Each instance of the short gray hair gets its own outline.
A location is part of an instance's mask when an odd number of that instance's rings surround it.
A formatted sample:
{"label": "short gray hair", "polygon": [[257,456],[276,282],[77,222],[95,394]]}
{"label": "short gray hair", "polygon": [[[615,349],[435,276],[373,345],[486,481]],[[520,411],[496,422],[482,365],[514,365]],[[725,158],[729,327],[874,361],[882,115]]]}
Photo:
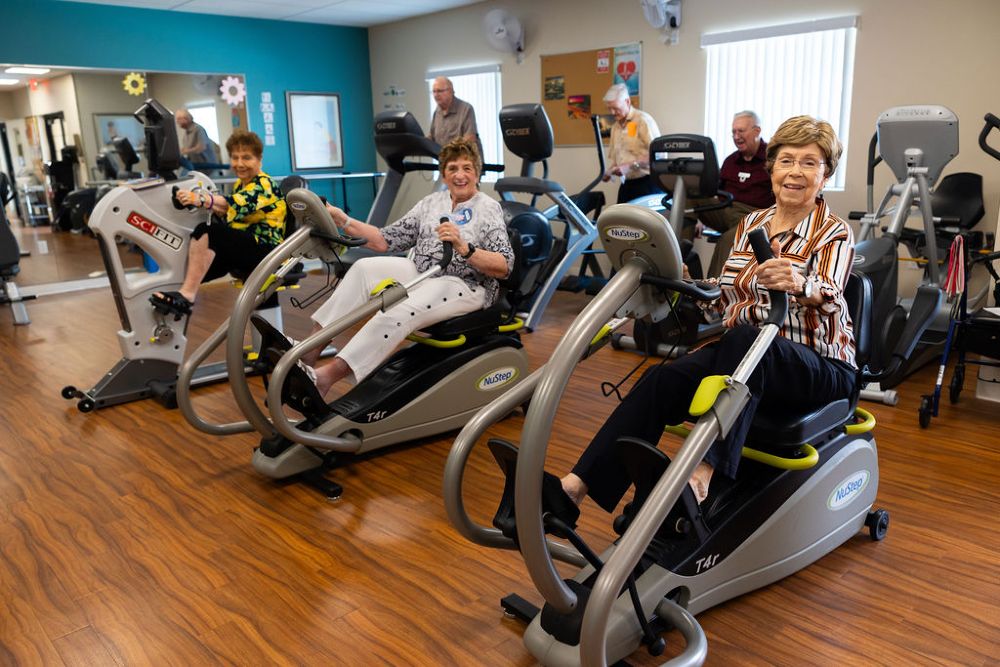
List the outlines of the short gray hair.
{"label": "short gray hair", "polygon": [[604,102],[608,103],[622,101],[630,99],[628,88],[625,84],[620,83],[613,85],[608,89],[603,98]]}
{"label": "short gray hair", "polygon": [[751,110],[745,110],[737,112],[733,115],[733,119],[744,117],[750,118],[752,122],[754,127],[761,127],[761,121],[759,115],[755,111]]}

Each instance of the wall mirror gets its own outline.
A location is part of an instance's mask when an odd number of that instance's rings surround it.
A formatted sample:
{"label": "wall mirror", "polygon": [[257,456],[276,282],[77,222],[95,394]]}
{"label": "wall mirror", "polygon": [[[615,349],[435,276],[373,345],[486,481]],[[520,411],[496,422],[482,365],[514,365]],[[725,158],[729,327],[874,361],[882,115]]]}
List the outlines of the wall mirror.
{"label": "wall mirror", "polygon": [[[87,230],[88,206],[74,207],[76,214],[68,218],[60,205],[66,189],[94,191],[95,198],[121,180],[146,174],[142,128],[132,115],[147,97],[154,97],[173,112],[186,108],[217,146],[218,163],[209,175],[223,180],[233,175],[221,169],[228,161],[224,145],[234,127],[248,128],[245,103],[232,108],[223,100],[220,89],[222,79],[233,74],[246,81],[242,73],[201,74],[24,65],[0,63],[0,168],[14,185],[17,200],[7,203],[7,215],[22,250],[31,254],[22,258],[17,284],[56,290],[58,284],[103,276],[104,268],[97,242]],[[142,257],[125,246],[118,249],[130,270],[145,271]],[[123,163],[121,137],[135,150],[134,164]]]}

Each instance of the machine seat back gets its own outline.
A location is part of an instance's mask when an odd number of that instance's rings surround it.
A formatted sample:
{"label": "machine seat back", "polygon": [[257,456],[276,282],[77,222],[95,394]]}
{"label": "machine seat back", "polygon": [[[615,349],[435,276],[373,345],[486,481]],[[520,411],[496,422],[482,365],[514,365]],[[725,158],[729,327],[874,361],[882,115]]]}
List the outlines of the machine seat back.
{"label": "machine seat back", "polygon": [[527,261],[522,237],[516,228],[508,228],[512,248],[514,252],[514,259],[512,271],[508,277],[500,281],[501,290],[498,299],[492,306],[442,321],[424,329],[425,333],[438,340],[450,340],[464,334],[467,338],[475,338],[498,333],[498,327],[512,322],[520,304],[533,295],[520,292],[526,274],[533,268]]}
{"label": "machine seat back", "polygon": [[[833,402],[805,415],[771,414],[757,412],[747,439],[756,448],[769,449],[799,446],[809,442],[814,442],[824,434],[839,427],[852,417],[857,403],[857,390],[851,399],[843,399]],[[863,369],[869,360],[871,351],[871,312],[873,293],[871,282],[863,273],[851,272],[845,291],[845,297],[854,327],[857,366]]]}

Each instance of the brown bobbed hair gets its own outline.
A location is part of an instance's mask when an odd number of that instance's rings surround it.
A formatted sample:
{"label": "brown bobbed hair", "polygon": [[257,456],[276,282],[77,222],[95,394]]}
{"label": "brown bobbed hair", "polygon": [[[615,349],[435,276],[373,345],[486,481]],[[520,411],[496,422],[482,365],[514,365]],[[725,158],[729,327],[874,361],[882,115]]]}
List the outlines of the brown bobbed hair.
{"label": "brown bobbed hair", "polygon": [[829,178],[835,172],[842,154],[843,148],[832,127],[828,122],[805,115],[799,115],[785,120],[777,129],[770,139],[767,145],[767,169],[771,171],[778,154],[783,147],[802,147],[813,143],[817,144],[823,153],[825,165],[825,177]]}
{"label": "brown bobbed hair", "polygon": [[239,149],[247,150],[259,159],[262,158],[263,146],[263,142],[256,133],[242,129],[236,128],[232,132],[225,145],[228,153],[231,154],[234,150]]}
{"label": "brown bobbed hair", "polygon": [[462,158],[470,160],[474,165],[476,171],[477,179],[482,175],[482,160],[475,142],[467,139],[463,137],[459,137],[449,142],[443,146],[438,158],[440,171],[444,171],[449,162]]}

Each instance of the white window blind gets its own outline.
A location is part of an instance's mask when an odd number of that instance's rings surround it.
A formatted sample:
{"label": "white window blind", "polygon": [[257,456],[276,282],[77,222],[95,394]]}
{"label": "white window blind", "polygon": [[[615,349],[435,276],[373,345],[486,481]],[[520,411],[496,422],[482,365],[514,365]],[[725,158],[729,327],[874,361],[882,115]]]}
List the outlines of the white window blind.
{"label": "white window blind", "polygon": [[[843,166],[846,156],[850,113],[857,17],[852,16],[803,23],[727,33],[702,35],[702,45],[707,51],[708,61],[707,70],[705,132],[715,142],[720,161],[734,150],[731,135],[732,115],[743,110],[755,110],[761,119],[762,137],[766,140],[781,122],[792,116],[806,114],[828,121],[844,145]],[[841,167],[830,181],[829,189],[844,189],[845,170]]]}
{"label": "white window blind", "polygon": [[214,142],[219,143],[220,136],[216,111],[214,103],[199,103],[197,104],[190,104],[187,108],[195,122],[203,127],[208,135]]}
{"label": "white window blind", "polygon": [[[433,71],[427,73],[427,87],[430,104],[429,119],[432,115],[436,106],[431,92],[433,79],[439,76],[446,76],[452,81],[455,96],[471,104],[475,112],[477,126],[483,149],[483,163],[501,164],[503,156],[502,150],[503,146],[499,126],[498,117],[501,106],[501,76],[499,66],[495,65],[479,67]],[[495,172],[485,172],[482,177],[482,181],[491,182],[496,181],[499,175]]]}

